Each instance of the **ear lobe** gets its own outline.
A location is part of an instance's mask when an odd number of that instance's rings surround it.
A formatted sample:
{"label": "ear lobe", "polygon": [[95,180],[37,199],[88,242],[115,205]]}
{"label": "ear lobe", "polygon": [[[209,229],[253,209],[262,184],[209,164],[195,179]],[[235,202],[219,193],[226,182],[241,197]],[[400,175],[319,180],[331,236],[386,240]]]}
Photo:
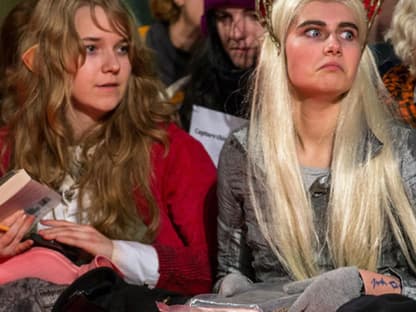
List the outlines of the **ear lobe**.
{"label": "ear lobe", "polygon": [[38,44],[35,44],[28,49],[22,54],[21,58],[26,67],[32,72],[34,71],[33,66],[34,68],[34,60],[36,53],[37,47],[38,49]]}

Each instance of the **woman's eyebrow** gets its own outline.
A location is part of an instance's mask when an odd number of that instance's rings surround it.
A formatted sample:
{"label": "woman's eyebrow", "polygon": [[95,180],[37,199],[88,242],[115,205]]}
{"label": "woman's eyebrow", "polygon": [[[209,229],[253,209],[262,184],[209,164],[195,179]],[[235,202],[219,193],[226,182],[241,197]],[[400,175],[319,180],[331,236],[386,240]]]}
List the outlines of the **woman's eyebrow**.
{"label": "woman's eyebrow", "polygon": [[99,37],[84,37],[82,38],[81,39],[81,40],[86,41],[97,42],[101,40]]}
{"label": "woman's eyebrow", "polygon": [[298,25],[297,28],[301,28],[307,26],[313,25],[314,26],[322,26],[322,27],[327,25],[326,23],[320,20],[307,20],[303,22]]}
{"label": "woman's eyebrow", "polygon": [[[327,23],[323,22],[325,21],[317,20],[306,20],[298,25],[297,28],[302,28],[308,26],[319,26],[323,27],[327,26]],[[338,28],[352,28],[356,30],[357,31],[359,31],[358,27],[355,23],[349,22],[341,22],[338,24]]]}
{"label": "woman's eyebrow", "polygon": [[[99,37],[87,37],[89,36],[81,38],[82,41],[87,42],[98,42],[103,41],[103,38]],[[116,42],[118,43],[117,44],[129,43],[127,42],[129,41],[125,38],[122,38]]]}
{"label": "woman's eyebrow", "polygon": [[356,30],[357,32],[359,31],[358,27],[355,23],[347,22],[341,22],[338,27],[343,28],[352,28]]}

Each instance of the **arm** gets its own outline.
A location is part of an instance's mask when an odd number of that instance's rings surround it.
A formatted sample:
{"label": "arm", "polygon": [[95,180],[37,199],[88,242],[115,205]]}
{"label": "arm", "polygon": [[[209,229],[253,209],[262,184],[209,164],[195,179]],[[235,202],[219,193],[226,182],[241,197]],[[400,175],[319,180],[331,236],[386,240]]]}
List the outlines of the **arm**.
{"label": "arm", "polygon": [[245,235],[243,227],[244,221],[243,208],[244,180],[246,175],[245,170],[245,156],[241,146],[232,137],[225,143],[220,156],[218,171],[218,198],[219,202],[218,225],[217,231],[218,239],[218,259],[217,282],[215,288],[218,291],[224,278],[231,273],[236,273],[243,276],[250,276],[250,255],[245,240]]}
{"label": "arm", "polygon": [[216,239],[215,230],[217,207],[215,192],[216,180],[216,170],[211,160],[202,145],[183,131],[171,126],[170,131],[171,141],[168,154],[165,159],[162,152],[155,159],[155,183],[158,189],[160,200],[161,222],[159,233],[153,246],[156,250],[158,258],[160,276],[156,286],[185,294],[193,294],[207,292],[211,292],[212,286],[212,267],[215,260],[215,249]]}
{"label": "arm", "polygon": [[[407,129],[407,130],[395,133],[396,140],[398,141],[394,147],[396,157],[400,160],[399,167],[405,190],[410,204],[415,214],[416,210],[416,133],[414,129]],[[406,262],[398,247],[395,258],[395,265],[385,268],[378,273],[387,273],[396,276],[400,281],[403,295],[416,299],[416,274]],[[413,257],[413,261],[416,261],[415,256],[416,252],[409,250]]]}

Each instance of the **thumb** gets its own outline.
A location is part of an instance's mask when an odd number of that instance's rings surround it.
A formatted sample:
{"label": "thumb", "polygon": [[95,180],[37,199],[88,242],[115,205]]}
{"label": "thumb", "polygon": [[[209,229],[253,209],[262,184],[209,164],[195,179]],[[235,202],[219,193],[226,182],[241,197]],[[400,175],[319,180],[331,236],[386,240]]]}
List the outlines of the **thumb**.
{"label": "thumb", "polygon": [[251,287],[252,282],[245,276],[240,273],[231,273],[226,276],[225,277],[222,282],[219,290],[219,294],[225,297],[228,297],[233,295],[239,292],[246,290]]}

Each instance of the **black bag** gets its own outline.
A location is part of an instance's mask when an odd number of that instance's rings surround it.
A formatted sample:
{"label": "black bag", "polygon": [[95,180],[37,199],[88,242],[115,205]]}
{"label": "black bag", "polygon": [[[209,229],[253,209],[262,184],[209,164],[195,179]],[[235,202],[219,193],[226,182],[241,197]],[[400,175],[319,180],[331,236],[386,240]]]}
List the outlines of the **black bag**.
{"label": "black bag", "polygon": [[86,273],[73,282],[59,297],[54,306],[52,312],[82,311],[97,312],[105,312],[144,311],[148,312],[155,311],[159,311],[156,305],[156,301],[163,302],[167,304],[183,304],[191,297],[187,297],[161,289],[151,289],[146,286],[131,285],[127,283],[113,270],[107,267],[100,267]]}

